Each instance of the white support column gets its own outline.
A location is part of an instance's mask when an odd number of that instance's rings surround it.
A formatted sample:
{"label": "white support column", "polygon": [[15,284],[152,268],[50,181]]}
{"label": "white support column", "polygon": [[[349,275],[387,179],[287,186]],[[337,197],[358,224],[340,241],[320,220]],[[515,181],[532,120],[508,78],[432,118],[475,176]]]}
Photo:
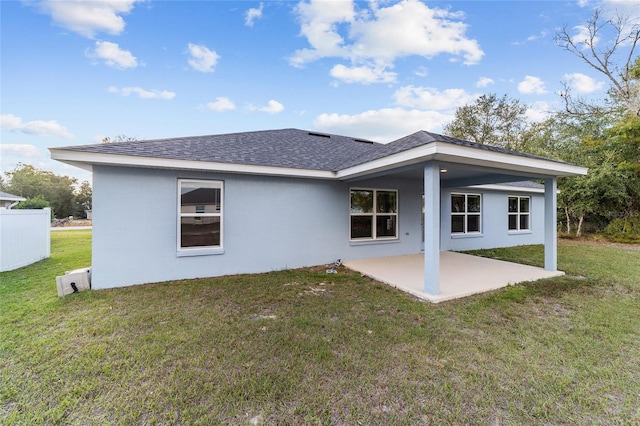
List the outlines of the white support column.
{"label": "white support column", "polygon": [[435,162],[427,162],[424,168],[424,200],[425,204],[424,221],[424,293],[435,296],[440,294],[439,284],[440,278],[440,199],[441,195],[440,184],[440,171],[439,164]]}
{"label": "white support column", "polygon": [[544,182],[545,190],[545,204],[544,223],[545,227],[544,240],[544,264],[545,270],[552,271],[557,271],[557,178],[546,178]]}

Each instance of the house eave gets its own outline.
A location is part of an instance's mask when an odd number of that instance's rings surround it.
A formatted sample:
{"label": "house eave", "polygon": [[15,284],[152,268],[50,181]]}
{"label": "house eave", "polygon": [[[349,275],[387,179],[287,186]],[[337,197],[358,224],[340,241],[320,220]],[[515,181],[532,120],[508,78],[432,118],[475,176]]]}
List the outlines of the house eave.
{"label": "house eave", "polygon": [[102,165],[216,172],[334,180],[348,180],[430,161],[438,161],[515,172],[524,176],[539,177],[553,176],[560,177],[586,175],[588,169],[580,166],[539,158],[516,155],[441,142],[431,143],[337,171],[318,170],[259,165],[200,161],[90,152],[59,148],[50,148],[51,158],[92,172],[93,165]]}
{"label": "house eave", "polygon": [[231,163],[209,162],[194,160],[186,160],[111,154],[83,152],[71,150],[51,148],[50,150],[52,159],[56,160],[91,171],[94,165],[134,167],[181,170],[206,171],[224,173],[228,173],[290,177],[321,179],[335,179],[335,173],[330,171],[303,169],[269,166],[250,165]]}
{"label": "house eave", "polygon": [[343,180],[350,179],[370,174],[429,161],[439,161],[516,172],[532,176],[553,176],[562,177],[582,175],[586,175],[588,169],[580,166],[544,159],[479,149],[472,147],[454,145],[449,143],[433,142],[428,144],[365,163],[344,169],[337,172],[337,178]]}

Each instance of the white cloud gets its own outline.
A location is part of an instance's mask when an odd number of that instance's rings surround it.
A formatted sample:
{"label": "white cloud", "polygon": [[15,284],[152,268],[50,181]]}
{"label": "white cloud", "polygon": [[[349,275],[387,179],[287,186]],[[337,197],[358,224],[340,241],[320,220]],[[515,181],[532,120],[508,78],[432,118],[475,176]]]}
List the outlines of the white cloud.
{"label": "white cloud", "polygon": [[236,107],[234,103],[229,99],[225,97],[217,97],[215,102],[210,102],[206,104],[207,108],[216,111],[234,110]]}
{"label": "white cloud", "polygon": [[44,170],[51,170],[52,165],[47,163],[54,163],[63,164],[56,161],[51,161],[49,155],[48,151],[41,150],[36,146],[28,144],[2,143],[0,146],[0,170],[5,171],[10,171],[19,168],[21,164],[29,164]]}
{"label": "white cloud", "polygon": [[125,22],[121,15],[128,14],[132,9],[135,3],[142,0],[71,0],[67,1],[49,0],[42,0],[36,4],[41,11],[51,16],[55,24],[89,38],[93,38],[97,32],[104,32],[115,35],[119,34],[125,29]]}
{"label": "white cloud", "polygon": [[253,26],[255,20],[261,18],[264,6],[265,5],[261,2],[258,8],[252,8],[248,9],[245,15],[245,25],[251,27]]}
{"label": "white cloud", "polygon": [[547,31],[543,30],[538,34],[527,37],[527,41],[533,41],[546,38],[548,34]]}
{"label": "white cloud", "polygon": [[440,111],[454,109],[472,102],[478,97],[468,93],[462,89],[448,89],[441,91],[435,88],[425,87],[418,87],[409,85],[399,88],[393,95],[397,104],[404,107],[416,108]]}
{"label": "white cloud", "polygon": [[414,109],[409,110],[402,108],[386,108],[378,110],[371,110],[352,115],[332,113],[321,114],[314,121],[314,127],[322,131],[339,134],[352,135],[381,142],[389,142],[420,130],[441,131],[442,127],[453,119],[453,114],[446,114],[434,111],[425,111]]}
{"label": "white cloud", "polygon": [[451,55],[454,61],[461,60],[466,64],[474,64],[480,61],[484,54],[477,41],[466,37],[467,25],[459,21],[463,15],[444,9],[430,8],[419,0],[403,0],[382,8],[377,2],[357,3],[358,7],[363,9],[356,11],[356,4],[352,1],[335,1],[311,0],[300,2],[295,9],[301,28],[301,35],[307,39],[310,47],[296,50],[289,60],[291,65],[299,67],[321,58],[331,57],[349,59],[355,69],[365,64],[373,63],[382,70],[378,74],[384,73],[386,68],[392,68],[396,59],[409,56],[420,56],[429,58],[442,54]]}
{"label": "white cloud", "polygon": [[579,93],[585,94],[594,92],[599,90],[603,88],[605,83],[599,82],[584,74],[580,73],[572,73],[570,74],[565,74],[564,78],[570,85],[574,89]]}
{"label": "white cloud", "polygon": [[90,58],[95,58],[102,59],[105,63],[107,65],[114,68],[121,69],[134,68],[138,66],[137,58],[131,54],[131,52],[121,49],[117,43],[102,41],[96,41],[94,50],[87,51],[85,55]]}
{"label": "white cloud", "polygon": [[[577,46],[584,45],[584,48],[587,48],[586,43],[591,37],[587,26],[580,25],[574,27],[575,33],[571,38],[572,42]],[[597,45],[600,39],[597,35],[594,38],[594,45]]]}
{"label": "white cloud", "polygon": [[200,45],[189,43],[188,48],[190,58],[188,61],[189,65],[194,69],[201,72],[211,72],[215,71],[215,67],[220,57],[216,52],[211,50],[204,45]]}
{"label": "white cloud", "polygon": [[22,158],[37,158],[42,156],[41,152],[36,146],[28,144],[2,144],[0,147],[0,152],[3,156],[8,155],[14,154]]}
{"label": "white cloud", "polygon": [[74,136],[63,126],[58,123],[54,120],[46,121],[38,120],[26,122],[23,122],[21,118],[11,114],[0,115],[0,128],[11,131],[15,131],[31,135],[48,136],[55,136],[67,139],[73,139]]}
{"label": "white cloud", "polygon": [[423,66],[420,67],[414,71],[414,74],[420,77],[424,77],[428,76],[428,68]]}
{"label": "white cloud", "polygon": [[274,100],[270,100],[267,106],[259,108],[259,111],[266,112],[272,114],[281,113],[284,109],[284,105],[279,102]]}
{"label": "white cloud", "polygon": [[480,88],[484,88],[495,83],[493,79],[486,77],[481,77],[476,83],[476,87]]}
{"label": "white cloud", "polygon": [[295,9],[301,28],[301,33],[311,45],[310,49],[297,50],[290,59],[291,66],[302,66],[306,63],[325,57],[348,57],[348,50],[343,47],[344,40],[338,32],[338,25],[353,21],[355,14],[352,1],[334,1],[330,2],[315,0],[309,2],[301,1]]}
{"label": "white cloud", "polygon": [[602,3],[603,10],[604,10],[608,17],[613,18],[617,15],[628,17],[631,21],[640,19],[640,1],[636,0],[604,0]]}
{"label": "white cloud", "polygon": [[377,83],[387,83],[394,82],[397,74],[392,72],[388,72],[384,70],[384,67],[378,67],[360,66],[348,67],[341,64],[336,64],[331,70],[329,75],[346,83],[360,83],[364,84]]}
{"label": "white cloud", "polygon": [[148,90],[138,87],[126,87],[118,88],[113,86],[108,88],[109,92],[119,94],[123,96],[129,96],[132,94],[137,94],[139,98],[144,99],[163,99],[168,100],[172,99],[176,96],[175,92],[164,90],[162,91],[154,89]]}
{"label": "white cloud", "polygon": [[518,84],[518,91],[523,94],[542,94],[547,93],[545,88],[545,84],[540,78],[532,76],[526,76],[524,80]]}
{"label": "white cloud", "polygon": [[246,105],[246,110],[251,111],[259,111],[274,114],[282,112],[284,109],[284,105],[279,102],[274,100],[270,100],[266,106],[258,106],[251,104]]}
{"label": "white cloud", "polygon": [[525,113],[526,118],[530,122],[540,122],[545,120],[550,117],[552,112],[554,109],[548,102],[542,101],[538,101],[529,106],[529,107]]}

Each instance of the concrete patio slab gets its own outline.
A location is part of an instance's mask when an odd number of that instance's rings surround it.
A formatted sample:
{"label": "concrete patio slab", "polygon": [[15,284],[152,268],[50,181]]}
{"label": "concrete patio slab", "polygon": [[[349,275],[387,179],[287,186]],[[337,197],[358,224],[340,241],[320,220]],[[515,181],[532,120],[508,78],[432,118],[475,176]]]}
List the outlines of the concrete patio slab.
{"label": "concrete patio slab", "polygon": [[440,255],[440,295],[429,295],[424,292],[424,256],[421,254],[343,261],[344,266],[421,298],[436,303],[502,288],[513,284],[565,275],[562,271],[551,272],[540,268],[503,261],[454,252],[442,251]]}

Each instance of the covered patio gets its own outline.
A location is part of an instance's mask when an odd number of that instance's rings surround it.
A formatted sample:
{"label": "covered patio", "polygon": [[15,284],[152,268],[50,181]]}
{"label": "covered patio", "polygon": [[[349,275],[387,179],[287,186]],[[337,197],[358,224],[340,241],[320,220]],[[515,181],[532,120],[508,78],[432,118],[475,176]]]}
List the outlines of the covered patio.
{"label": "covered patio", "polygon": [[425,292],[424,254],[420,254],[344,261],[344,266],[367,276],[434,303],[450,300],[498,289],[517,283],[531,281],[564,275],[563,271],[550,271],[540,268],[530,266],[454,252],[442,251],[439,257],[440,261],[439,294],[433,295]]}

